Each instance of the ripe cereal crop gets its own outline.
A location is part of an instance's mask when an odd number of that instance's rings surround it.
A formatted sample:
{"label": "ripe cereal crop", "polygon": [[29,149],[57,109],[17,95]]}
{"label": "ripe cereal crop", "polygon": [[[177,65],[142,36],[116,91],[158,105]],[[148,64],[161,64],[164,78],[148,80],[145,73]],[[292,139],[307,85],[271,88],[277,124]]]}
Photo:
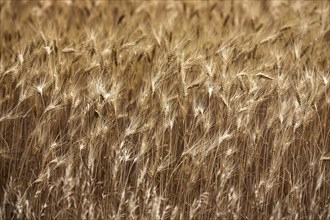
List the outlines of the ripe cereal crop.
{"label": "ripe cereal crop", "polygon": [[330,219],[330,1],[249,1],[239,0],[211,1],[122,1],[91,0],[0,0],[0,53],[0,219],[179,219]]}

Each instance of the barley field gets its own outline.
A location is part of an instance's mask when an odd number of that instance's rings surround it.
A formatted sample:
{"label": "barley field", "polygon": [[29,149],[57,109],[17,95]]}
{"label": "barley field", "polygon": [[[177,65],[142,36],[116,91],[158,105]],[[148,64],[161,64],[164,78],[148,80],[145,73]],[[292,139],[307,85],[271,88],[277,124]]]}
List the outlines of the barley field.
{"label": "barley field", "polygon": [[254,1],[236,0],[214,1],[186,1],[26,0],[0,0],[1,22],[0,57],[0,219],[149,219],[153,220],[186,219],[330,219],[330,1]]}

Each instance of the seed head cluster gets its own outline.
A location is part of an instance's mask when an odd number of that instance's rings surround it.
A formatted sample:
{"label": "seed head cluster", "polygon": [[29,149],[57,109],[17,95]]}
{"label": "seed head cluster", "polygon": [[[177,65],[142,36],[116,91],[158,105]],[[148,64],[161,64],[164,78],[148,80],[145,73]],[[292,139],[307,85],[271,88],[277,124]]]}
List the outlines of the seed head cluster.
{"label": "seed head cluster", "polygon": [[330,219],[330,1],[133,1],[77,0],[59,1],[1,0],[0,75],[0,219],[267,219]]}

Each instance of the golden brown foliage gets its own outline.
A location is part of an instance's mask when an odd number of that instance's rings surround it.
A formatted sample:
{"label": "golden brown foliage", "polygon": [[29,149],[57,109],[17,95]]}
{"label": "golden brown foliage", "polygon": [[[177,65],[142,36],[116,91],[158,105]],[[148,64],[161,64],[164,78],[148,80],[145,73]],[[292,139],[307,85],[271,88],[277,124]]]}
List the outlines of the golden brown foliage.
{"label": "golden brown foliage", "polygon": [[0,219],[235,219],[330,219],[330,214],[330,71],[330,1],[168,1],[121,2],[117,1],[2,1],[0,5],[1,14],[0,113]]}

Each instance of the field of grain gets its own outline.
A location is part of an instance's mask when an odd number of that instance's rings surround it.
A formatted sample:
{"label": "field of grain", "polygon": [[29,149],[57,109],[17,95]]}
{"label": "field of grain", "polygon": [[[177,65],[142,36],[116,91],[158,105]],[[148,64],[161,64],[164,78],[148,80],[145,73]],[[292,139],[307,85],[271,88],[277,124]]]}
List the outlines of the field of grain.
{"label": "field of grain", "polygon": [[122,1],[56,0],[52,1],[30,0],[1,0],[0,77],[0,219],[223,219],[330,219],[330,1],[241,1]]}

